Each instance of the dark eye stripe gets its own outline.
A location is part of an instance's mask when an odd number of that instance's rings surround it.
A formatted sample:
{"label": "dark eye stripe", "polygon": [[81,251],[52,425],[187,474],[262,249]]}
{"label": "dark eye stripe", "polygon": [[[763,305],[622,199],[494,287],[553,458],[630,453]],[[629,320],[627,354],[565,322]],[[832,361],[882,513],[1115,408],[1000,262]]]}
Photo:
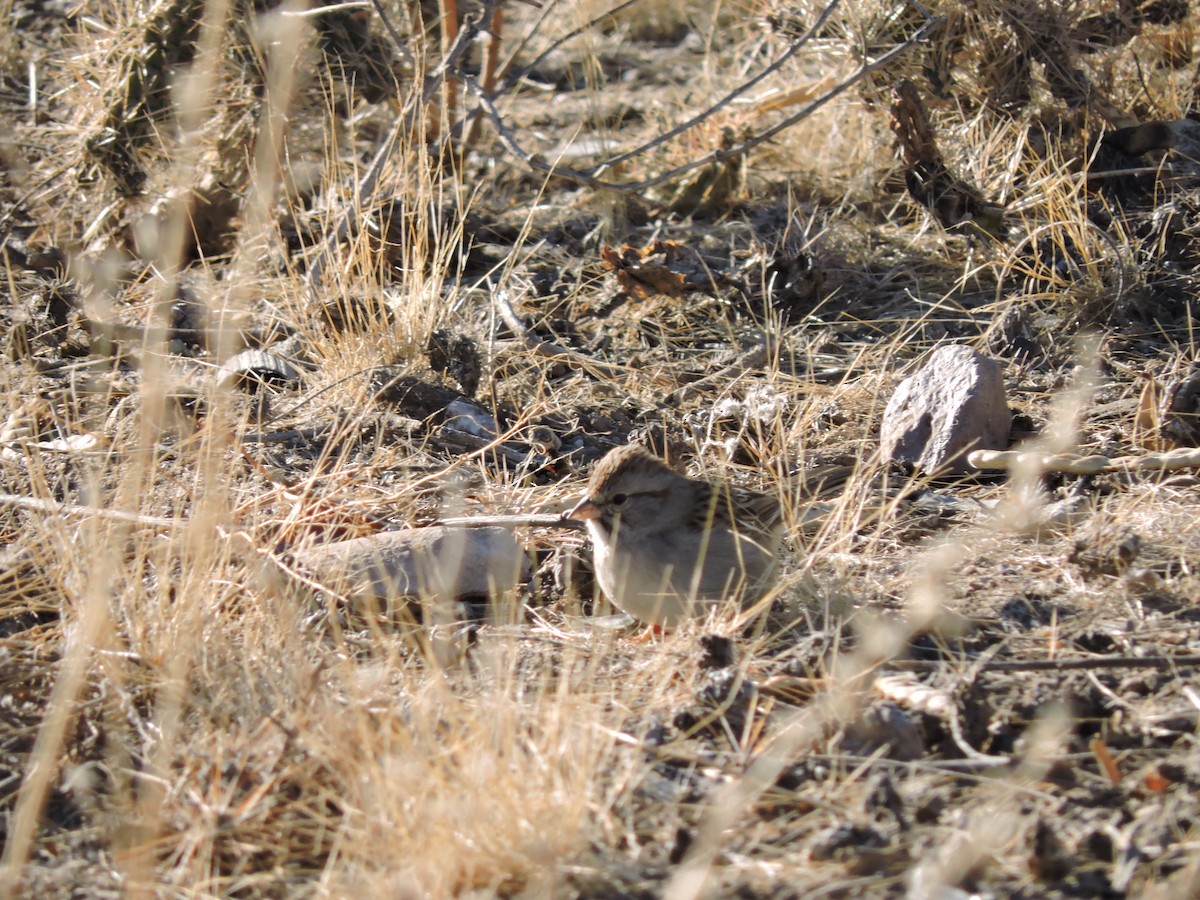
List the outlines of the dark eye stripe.
{"label": "dark eye stripe", "polygon": [[597,526],[601,529],[611,538],[614,532],[616,523],[616,514],[607,506],[602,506],[600,515],[590,523]]}
{"label": "dark eye stripe", "polygon": [[665,500],[668,490],[647,490],[634,493],[617,492],[608,498],[607,502],[601,504],[601,515],[596,521],[610,534],[614,531],[616,520],[621,514],[621,509],[616,507],[626,507],[630,501],[636,498],[652,498],[661,502]]}

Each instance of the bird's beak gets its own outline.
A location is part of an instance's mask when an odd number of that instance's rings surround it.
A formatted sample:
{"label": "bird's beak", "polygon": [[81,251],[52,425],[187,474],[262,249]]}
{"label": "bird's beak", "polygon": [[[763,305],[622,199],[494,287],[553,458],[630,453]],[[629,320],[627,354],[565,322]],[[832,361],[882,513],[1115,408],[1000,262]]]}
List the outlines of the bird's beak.
{"label": "bird's beak", "polygon": [[589,497],[585,496],[567,515],[568,519],[585,522],[597,519],[601,516],[601,508]]}

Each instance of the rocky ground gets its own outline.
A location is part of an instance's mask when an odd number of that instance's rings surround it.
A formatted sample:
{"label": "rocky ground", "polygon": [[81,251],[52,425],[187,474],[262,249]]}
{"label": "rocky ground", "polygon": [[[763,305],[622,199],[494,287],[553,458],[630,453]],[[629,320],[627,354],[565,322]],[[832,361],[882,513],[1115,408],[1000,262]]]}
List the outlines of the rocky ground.
{"label": "rocky ground", "polygon": [[[0,2],[0,159],[4,420],[0,433],[0,811],[5,891],[26,895],[403,896],[1189,897],[1200,891],[1196,667],[1200,659],[1193,301],[1197,270],[1196,9],[1184,1],[1028,9],[1012,3],[815,5],[511,4],[500,23],[467,7],[457,45],[399,2],[297,17],[265,4]],[[590,463],[628,440],[641,440],[694,473],[776,493],[787,508],[785,572],[769,610],[749,622],[731,612],[640,644],[596,595],[581,532],[520,526],[533,575],[504,601],[471,595],[444,617],[421,605],[363,609],[296,565],[313,546],[463,516],[555,514],[579,497]],[[964,343],[998,361],[1012,418],[1007,443],[1037,451],[1009,469],[930,473],[884,458],[879,437],[887,400],[935,346]]]}

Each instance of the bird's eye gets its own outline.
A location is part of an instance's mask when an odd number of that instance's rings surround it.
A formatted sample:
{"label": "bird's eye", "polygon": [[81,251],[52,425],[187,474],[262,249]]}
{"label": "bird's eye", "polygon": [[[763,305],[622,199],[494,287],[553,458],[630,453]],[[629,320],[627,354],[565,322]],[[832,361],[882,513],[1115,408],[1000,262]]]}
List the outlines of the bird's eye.
{"label": "bird's eye", "polygon": [[624,493],[616,493],[611,498],[611,502],[614,507],[621,507],[628,501],[628,495]]}

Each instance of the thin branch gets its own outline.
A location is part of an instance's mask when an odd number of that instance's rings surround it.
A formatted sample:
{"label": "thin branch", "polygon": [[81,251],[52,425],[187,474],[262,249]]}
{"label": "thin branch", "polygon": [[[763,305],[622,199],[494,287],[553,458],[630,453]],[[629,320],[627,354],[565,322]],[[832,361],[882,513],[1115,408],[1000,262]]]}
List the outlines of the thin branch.
{"label": "thin branch", "polygon": [[551,43],[541,54],[528,64],[513,72],[507,74],[497,95],[505,93],[530,72],[538,66],[552,53],[557,49],[590,29],[601,22],[613,17],[620,12],[636,4],[640,0],[626,0],[615,7],[602,13]]}
{"label": "thin branch", "polygon": [[[530,153],[520,145],[495,106],[494,96],[488,96],[476,80],[464,75],[460,76],[466,85],[476,96],[482,108],[496,129],[501,145],[533,170],[551,177],[557,177],[593,188],[633,194],[672,180],[704,166],[740,156],[766,142],[814,112],[866,77],[925,39],[944,23],[944,16],[930,20],[907,40],[897,45],[877,59],[864,65],[856,72],[822,94],[800,110],[773,126],[730,147],[716,150],[704,156],[641,181],[621,183],[601,179],[595,175],[609,165],[607,161],[582,170],[547,163],[540,154]],[[627,154],[615,159],[628,159]]]}
{"label": "thin branch", "polygon": [[[459,32],[436,69],[425,78],[419,98],[398,115],[372,160],[357,189],[352,210],[361,210],[373,195],[378,181],[386,165],[399,145],[401,135],[412,128],[416,117],[422,114],[452,69],[467,51],[480,30],[481,22],[490,21],[493,12],[500,0],[485,0],[481,8],[463,16]],[[346,239],[351,229],[351,216],[347,215],[328,236],[306,274],[306,285],[310,293],[314,293],[325,266],[332,254],[333,248]]]}
{"label": "thin branch", "polygon": [[63,516],[95,517],[161,528],[170,528],[187,525],[186,520],[173,518],[157,517],[104,508],[63,503],[45,499],[18,496],[0,492],[0,505],[9,506]]}
{"label": "thin branch", "polygon": [[744,82],[708,108],[663,134],[637,147],[598,163],[589,170],[599,172],[610,168],[653,149],[686,132],[710,118],[778,70],[807,44],[824,25],[828,18],[840,4],[842,0],[832,0],[807,32],[793,41],[786,51],[777,59],[752,78]]}
{"label": "thin branch", "polygon": [[435,524],[448,526],[471,527],[502,527],[506,528],[523,527],[542,527],[578,530],[585,528],[585,523],[566,518],[565,514],[519,515],[514,514],[468,517],[455,517],[439,519]]}
{"label": "thin branch", "polygon": [[405,57],[410,57],[411,55],[399,33],[391,21],[389,16],[383,7],[381,0],[372,0],[376,12],[383,24],[396,50]]}
{"label": "thin branch", "polygon": [[[1168,670],[1178,667],[1200,666],[1200,655],[1169,655],[1144,657],[1116,656],[1079,659],[1023,660],[989,662],[980,667],[978,671],[995,672],[1062,671],[1120,669],[1147,669]],[[928,660],[891,660],[888,665],[907,671],[931,671],[953,663],[953,660],[936,661]]]}
{"label": "thin branch", "polygon": [[612,379],[624,377],[627,373],[625,370],[585,356],[553,342],[543,340],[531,334],[521,321],[502,290],[492,290],[491,294],[495,307],[509,329],[519,338],[526,349],[538,356],[591,372],[596,375]]}
{"label": "thin branch", "polygon": [[370,8],[369,0],[351,0],[351,2],[340,3],[303,10],[283,10],[280,15],[295,18],[314,18],[329,13]]}

